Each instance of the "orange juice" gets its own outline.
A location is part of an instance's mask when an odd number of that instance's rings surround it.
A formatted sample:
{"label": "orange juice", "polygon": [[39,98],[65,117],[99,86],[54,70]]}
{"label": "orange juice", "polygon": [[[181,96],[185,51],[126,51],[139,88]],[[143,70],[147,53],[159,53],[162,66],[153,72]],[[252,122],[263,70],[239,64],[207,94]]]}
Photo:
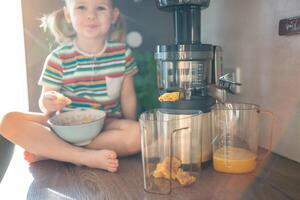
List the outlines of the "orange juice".
{"label": "orange juice", "polygon": [[228,173],[234,173],[236,174],[241,173],[245,173],[250,172],[254,170],[256,166],[256,158],[257,158],[256,154],[255,154],[250,151],[246,149],[234,147],[224,147],[217,149],[213,154],[213,166],[216,171]]}

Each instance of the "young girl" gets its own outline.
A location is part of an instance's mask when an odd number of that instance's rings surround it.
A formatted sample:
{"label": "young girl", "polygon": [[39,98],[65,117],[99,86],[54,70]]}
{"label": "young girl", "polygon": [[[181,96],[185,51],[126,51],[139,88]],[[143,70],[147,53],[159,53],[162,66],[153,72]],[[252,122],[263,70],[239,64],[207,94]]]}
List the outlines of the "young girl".
{"label": "young girl", "polygon": [[[52,23],[51,30],[57,41],[61,43],[60,47],[56,49],[47,57],[39,83],[42,87],[39,103],[42,113],[27,113],[13,112],[6,114],[1,123],[0,132],[7,139],[25,149],[24,156],[29,163],[44,159],[52,159],[90,167],[103,169],[113,172],[117,171],[118,165],[117,156],[124,156],[140,152],[140,134],[139,125],[136,119],[136,96],[132,77],[138,71],[130,51],[123,43],[112,42],[112,37],[123,36],[113,30],[119,24],[120,12],[115,6],[113,0],[65,0],[65,7],[60,11],[53,13],[51,18]],[[108,116],[102,133],[86,146],[82,147],[72,145],[57,137],[50,129],[47,120],[58,111],[67,111],[78,108],[93,108],[105,110]],[[68,106],[66,101],[58,101],[54,95],[44,95],[54,91],[61,93],[73,101]],[[72,33],[62,25],[61,17],[72,27]]]}

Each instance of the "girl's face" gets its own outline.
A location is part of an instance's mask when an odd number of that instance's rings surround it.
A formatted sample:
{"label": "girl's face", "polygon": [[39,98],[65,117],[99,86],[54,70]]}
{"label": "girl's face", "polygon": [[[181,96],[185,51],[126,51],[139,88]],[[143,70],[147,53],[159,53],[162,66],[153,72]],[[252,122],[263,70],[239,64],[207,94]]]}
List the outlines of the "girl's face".
{"label": "girl's face", "polygon": [[67,5],[64,10],[66,19],[68,22],[72,23],[73,27],[77,34],[77,38],[88,39],[106,39],[108,35],[111,25],[116,22],[116,21],[119,16],[119,11],[117,8],[113,8],[111,0],[71,0],[67,1]]}

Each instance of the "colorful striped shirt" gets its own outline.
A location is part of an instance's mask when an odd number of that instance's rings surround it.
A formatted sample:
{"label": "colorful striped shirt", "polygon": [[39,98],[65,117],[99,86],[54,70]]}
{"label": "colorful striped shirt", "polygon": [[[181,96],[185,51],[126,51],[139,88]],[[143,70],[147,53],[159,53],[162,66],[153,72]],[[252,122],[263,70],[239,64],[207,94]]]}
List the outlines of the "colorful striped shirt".
{"label": "colorful striped shirt", "polygon": [[76,46],[74,42],[72,43],[62,46],[54,50],[47,58],[45,62],[43,71],[38,84],[42,86],[52,87],[59,91],[64,95],[72,100],[72,103],[64,108],[63,111],[73,110],[79,108],[93,108],[106,111],[110,115],[117,116],[121,116],[120,99],[120,93],[124,76],[133,76],[138,70],[136,63],[131,54],[131,50],[121,43],[107,43],[102,51],[98,55],[93,56],[80,51]]}

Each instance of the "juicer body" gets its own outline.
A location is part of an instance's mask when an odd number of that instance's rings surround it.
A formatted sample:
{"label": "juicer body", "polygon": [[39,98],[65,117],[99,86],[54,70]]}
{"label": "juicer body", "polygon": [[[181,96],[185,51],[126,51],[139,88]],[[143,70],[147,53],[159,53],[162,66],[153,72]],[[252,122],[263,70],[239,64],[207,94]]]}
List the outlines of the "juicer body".
{"label": "juicer body", "polygon": [[161,102],[160,107],[178,109],[194,109],[201,110],[204,112],[208,112],[210,107],[215,103],[215,99],[210,94],[209,89],[211,85],[217,85],[223,71],[222,62],[222,51],[221,47],[207,44],[194,44],[190,45],[158,45],[155,57],[157,61],[157,73],[158,89],[159,95],[170,92],[180,92],[180,101],[172,102]]}
{"label": "juicer body", "polygon": [[[170,102],[168,101],[160,102],[160,108],[177,110],[177,112],[172,113],[171,117],[175,117],[172,115],[177,115],[180,122],[181,110],[186,113],[187,110],[201,113],[197,118],[200,127],[194,135],[194,137],[202,137],[201,151],[197,152],[187,152],[188,139],[183,135],[175,140],[176,148],[174,151],[183,163],[195,162],[201,157],[202,162],[211,160],[212,153],[211,138],[211,129],[210,108],[216,103],[216,99],[209,92],[210,85],[216,85],[223,71],[222,64],[222,51],[221,47],[207,44],[193,44],[191,45],[166,45],[158,46],[155,56],[157,63],[157,71],[158,91],[159,95],[170,92],[177,92],[181,93],[181,97],[179,100]],[[164,118],[170,117],[170,114],[162,114]],[[188,121],[184,121],[185,124],[193,129],[193,125],[187,125]],[[168,130],[168,127],[163,128]]]}
{"label": "juicer body", "polygon": [[[189,0],[185,1],[179,0],[156,0],[157,7],[161,10],[173,13],[174,21],[174,32],[175,39],[174,44],[164,45],[158,45],[156,50],[155,57],[157,65],[158,96],[160,97],[165,94],[171,93],[175,93],[179,94],[179,98],[174,101],[161,101],[159,106],[164,109],[175,110],[180,110],[171,114],[178,115],[180,121],[181,111],[196,111],[200,113],[197,118],[198,123],[201,127],[197,130],[191,130],[198,132],[193,137],[202,137],[201,151],[195,152],[188,152],[184,151],[189,143],[187,138],[183,135],[175,140],[176,148],[176,155],[185,163],[194,162],[201,157],[202,162],[211,160],[211,121],[210,112],[211,108],[216,102],[216,98],[210,90],[211,86],[219,84],[219,79],[223,73],[222,60],[222,48],[215,45],[201,43],[201,10],[209,6],[210,0]],[[171,117],[169,113],[162,113],[166,118]],[[193,129],[192,125],[185,124]],[[168,129],[166,126],[162,129]],[[183,122],[188,124],[188,121]]]}

